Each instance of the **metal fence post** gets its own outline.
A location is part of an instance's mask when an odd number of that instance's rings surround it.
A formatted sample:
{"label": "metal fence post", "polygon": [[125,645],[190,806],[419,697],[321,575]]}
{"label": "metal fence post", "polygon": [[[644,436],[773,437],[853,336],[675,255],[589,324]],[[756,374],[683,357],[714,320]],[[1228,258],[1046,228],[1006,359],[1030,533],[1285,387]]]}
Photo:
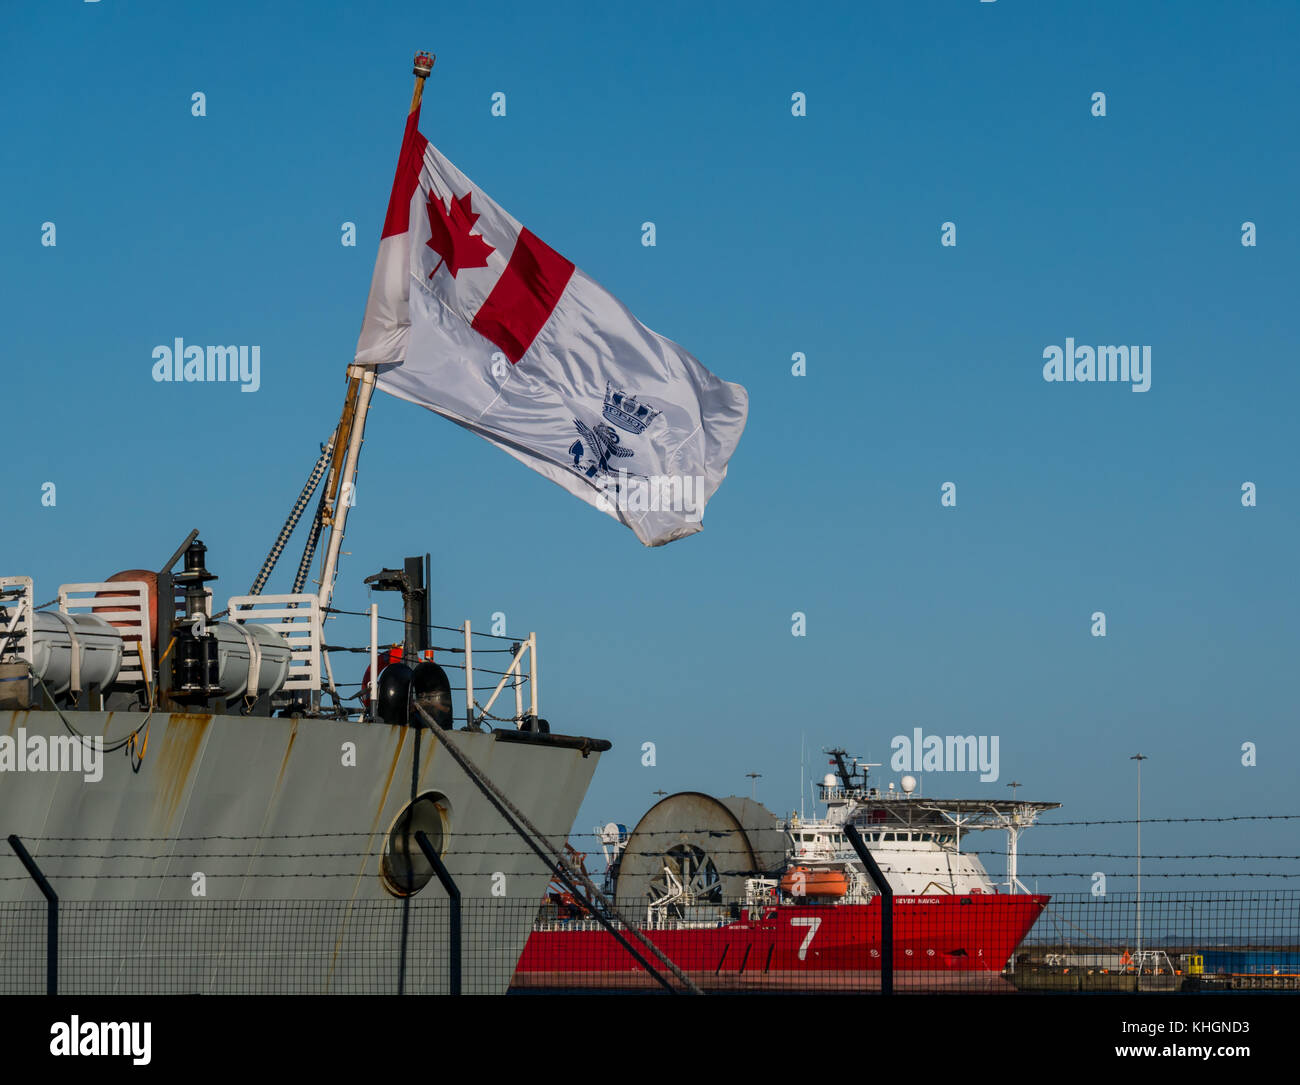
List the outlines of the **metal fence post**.
{"label": "metal fence post", "polygon": [[455,996],[461,995],[461,960],[462,948],[461,925],[461,894],[453,879],[430,842],[425,832],[421,830],[415,833],[416,842],[436,873],[450,901],[449,931],[449,994]]}
{"label": "metal fence post", "polygon": [[47,995],[57,995],[58,982],[58,896],[16,834],[10,834],[8,838],[8,842],[40,890],[47,900]]}
{"label": "metal fence post", "polygon": [[893,891],[888,881],[865,845],[855,827],[849,822],[844,826],[847,837],[875,885],[881,897],[881,994],[892,995],[894,963],[893,942]]}

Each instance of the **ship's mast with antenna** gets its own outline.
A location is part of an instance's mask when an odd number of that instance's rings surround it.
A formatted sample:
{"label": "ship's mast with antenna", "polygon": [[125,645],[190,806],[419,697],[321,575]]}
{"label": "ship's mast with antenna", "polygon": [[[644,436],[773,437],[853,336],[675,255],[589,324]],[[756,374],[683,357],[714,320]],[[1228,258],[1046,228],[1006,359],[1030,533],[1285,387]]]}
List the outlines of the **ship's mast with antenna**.
{"label": "ship's mast with antenna", "polygon": [[804,800],[807,787],[806,758],[806,734],[801,731],[800,792],[800,820],[803,821],[805,816]]}
{"label": "ship's mast with antenna", "polygon": [[[330,605],[349,508],[354,502],[355,482],[357,475],[366,419],[375,386],[375,367],[351,364],[346,371],[349,381],[347,394],[337,433],[325,498],[322,523],[330,527],[330,535],[321,575],[319,597],[322,610]],[[431,73],[435,58],[432,53],[420,52],[415,55],[413,72],[415,83],[409,114],[415,112],[420,106],[425,81]]]}

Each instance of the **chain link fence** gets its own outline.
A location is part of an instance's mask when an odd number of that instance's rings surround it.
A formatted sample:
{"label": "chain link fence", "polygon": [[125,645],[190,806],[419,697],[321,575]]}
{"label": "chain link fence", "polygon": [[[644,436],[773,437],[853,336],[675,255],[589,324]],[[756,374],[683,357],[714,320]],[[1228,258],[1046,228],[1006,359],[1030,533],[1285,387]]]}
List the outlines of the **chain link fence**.
{"label": "chain link fence", "polygon": [[[892,988],[899,993],[924,992],[1300,990],[1300,891],[1259,891],[1143,894],[1140,904],[1134,894],[1033,896],[895,897]],[[63,901],[58,908],[58,991],[77,995],[300,994],[444,994],[451,985],[450,901],[422,895],[404,900],[160,901]],[[865,906],[715,903],[650,918],[644,901],[618,902],[621,913],[700,990],[737,992],[873,992],[881,988],[880,900]],[[629,945],[578,909],[502,898],[462,900],[461,989],[466,993],[651,992],[684,986],[680,978],[631,932],[614,923]],[[46,990],[46,904],[40,900],[0,903],[0,994],[38,994]]]}
{"label": "chain link fence", "polygon": [[[404,901],[253,901],[61,902],[59,907],[58,988],[60,994],[99,995],[272,994],[446,994],[450,988],[449,901],[433,898]],[[462,901],[463,993],[502,993],[509,983],[535,907],[523,902],[492,900]],[[0,994],[44,993],[46,986],[46,904],[40,901],[0,903]]]}
{"label": "chain link fence", "polygon": [[1292,890],[1208,890],[1201,892],[1158,892],[1103,895],[1073,894],[1056,896],[1014,957],[1017,985],[1023,989],[1080,991],[1245,990],[1300,991],[1300,892]]}

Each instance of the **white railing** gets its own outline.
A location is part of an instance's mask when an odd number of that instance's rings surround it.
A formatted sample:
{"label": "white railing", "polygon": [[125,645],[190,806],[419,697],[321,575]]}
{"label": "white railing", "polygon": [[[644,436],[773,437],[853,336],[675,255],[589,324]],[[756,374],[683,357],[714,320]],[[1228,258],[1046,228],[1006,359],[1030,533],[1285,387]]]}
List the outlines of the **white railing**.
{"label": "white railing", "polygon": [[538,690],[539,670],[537,640],[535,632],[531,632],[520,643],[520,650],[513,658],[484,705],[479,705],[476,700],[473,675],[472,630],[470,621],[463,622],[466,694],[467,704],[479,712],[474,722],[481,724],[508,683],[513,686],[517,729],[523,727],[523,694],[522,683],[524,679],[523,662],[526,653],[529,664],[528,678],[529,685],[529,714],[535,718],[538,713]]}
{"label": "white railing", "polygon": [[863,800],[882,797],[878,789],[873,787],[845,787],[840,785],[828,786],[823,784],[819,786],[821,802],[855,800],[859,801]]}
{"label": "white railing", "polygon": [[151,627],[149,609],[149,586],[143,581],[117,581],[94,583],[75,583],[61,585],[58,592],[59,610],[65,614],[90,614],[115,626],[123,641],[122,663],[116,681],[119,685],[137,682],[153,683],[153,631]]}
{"label": "white railing", "polygon": [[[546,932],[563,931],[577,932],[602,931],[606,929],[599,921],[592,919],[575,919],[570,920],[552,919],[539,919],[534,922],[533,930]],[[625,929],[619,921],[610,920],[611,925],[616,929]]]}
{"label": "white railing", "polygon": [[233,622],[246,623],[252,621],[263,625],[283,638],[291,650],[289,675],[282,689],[316,691],[320,688],[322,633],[320,598],[313,594],[286,594],[282,595],[251,595],[231,597],[228,602],[229,619]]}
{"label": "white railing", "polygon": [[28,577],[19,576],[0,578],[0,606],[8,617],[0,617],[0,658],[8,657],[33,662],[31,633],[33,621],[33,579]]}

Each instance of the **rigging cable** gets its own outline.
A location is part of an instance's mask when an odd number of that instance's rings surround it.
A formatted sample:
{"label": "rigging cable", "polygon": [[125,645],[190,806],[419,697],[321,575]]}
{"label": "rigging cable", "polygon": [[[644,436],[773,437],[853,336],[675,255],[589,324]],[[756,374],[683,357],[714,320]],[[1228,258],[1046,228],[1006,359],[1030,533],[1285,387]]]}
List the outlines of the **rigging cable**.
{"label": "rigging cable", "polygon": [[331,434],[301,491],[250,589],[248,594],[257,595],[261,593],[330,462],[335,441],[335,434]]}
{"label": "rigging cable", "polygon": [[[607,915],[593,909],[593,917],[643,965],[655,980],[672,993],[676,993],[663,976],[644,959],[610,920],[611,916],[662,962],[692,995],[703,993],[677,965],[640,930],[626,922],[590,879],[570,864],[561,851],[554,846],[500,790],[490,779],[485,776],[450,737],[450,732],[439,726],[417,700],[413,705],[436,739],[440,741],[482,793],[551,871],[569,890],[577,895],[576,883],[581,882],[592,900],[601,905]],[[549,859],[538,841],[552,853]]]}

